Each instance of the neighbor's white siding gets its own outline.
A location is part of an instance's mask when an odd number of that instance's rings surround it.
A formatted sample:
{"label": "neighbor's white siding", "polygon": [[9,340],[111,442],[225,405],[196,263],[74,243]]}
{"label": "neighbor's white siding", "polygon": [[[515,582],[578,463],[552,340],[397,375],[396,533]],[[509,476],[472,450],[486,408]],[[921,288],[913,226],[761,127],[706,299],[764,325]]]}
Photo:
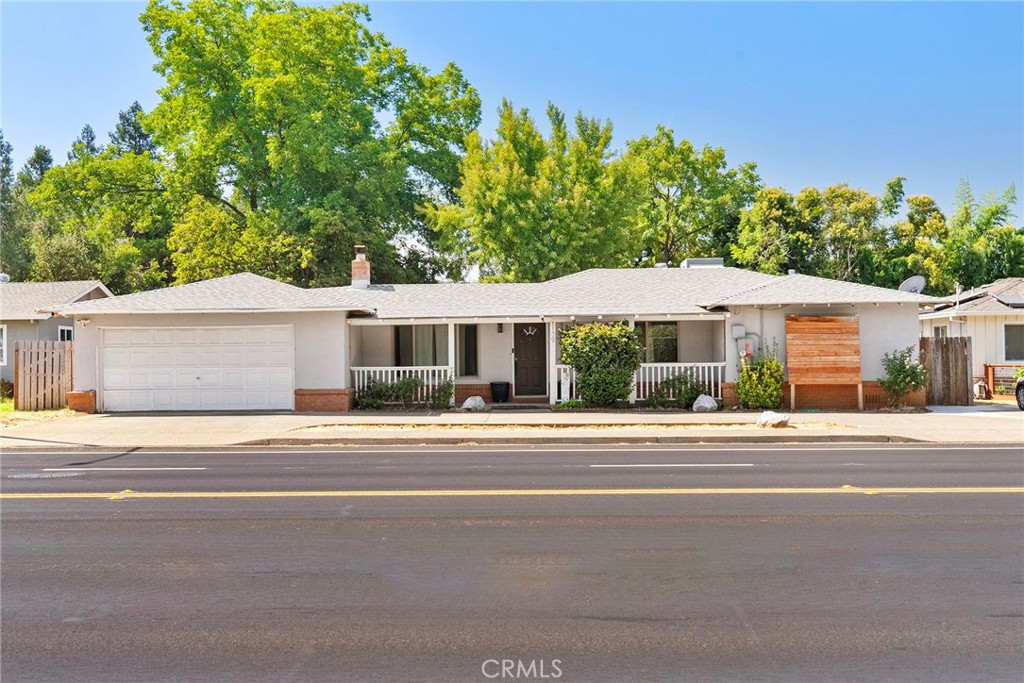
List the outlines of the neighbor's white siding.
{"label": "neighbor's white siding", "polygon": [[975,379],[984,379],[984,364],[1014,364],[1022,361],[1006,360],[1005,337],[1004,327],[1008,324],[1024,324],[1024,315],[971,316],[957,316],[920,320],[920,336],[934,337],[934,328],[946,326],[948,336],[971,337],[972,363],[972,374]]}
{"label": "neighbor's white siding", "polygon": [[[902,306],[897,304],[859,304],[855,305],[811,306],[789,306],[761,311],[751,307],[738,307],[730,309],[734,315],[725,323],[729,327],[736,324],[744,324],[747,332],[760,334],[763,347],[770,349],[773,344],[777,344],[781,360],[785,361],[785,319],[787,315],[858,316],[860,321],[862,381],[875,381],[883,375],[882,358],[885,353],[911,346],[918,348],[920,332],[917,306],[908,304]],[[737,347],[730,334],[726,343],[726,382],[735,382],[738,374],[738,356]]]}
{"label": "neighbor's white siding", "polygon": [[98,368],[97,329],[101,327],[192,327],[217,326],[294,325],[295,371],[295,387],[301,389],[329,389],[348,388],[351,382],[347,356],[347,341],[348,329],[345,312],[309,312],[311,313],[220,314],[89,315],[89,325],[76,325],[73,359],[73,389],[79,391],[98,390]]}

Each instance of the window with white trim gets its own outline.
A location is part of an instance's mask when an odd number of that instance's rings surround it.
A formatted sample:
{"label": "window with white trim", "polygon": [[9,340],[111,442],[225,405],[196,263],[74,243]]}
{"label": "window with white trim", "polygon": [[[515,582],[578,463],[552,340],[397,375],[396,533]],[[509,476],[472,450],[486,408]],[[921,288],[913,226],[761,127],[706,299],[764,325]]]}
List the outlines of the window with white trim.
{"label": "window with white trim", "polygon": [[1005,361],[1024,361],[1024,324],[1007,324],[1004,327]]}
{"label": "window with white trim", "polygon": [[948,325],[943,325],[939,326],[933,326],[933,338],[944,338],[948,337]]}
{"label": "window with white trim", "polygon": [[64,342],[68,342],[73,341],[73,326],[58,326],[58,341]]}
{"label": "window with white trim", "polygon": [[0,366],[7,366],[7,325],[0,325]]}

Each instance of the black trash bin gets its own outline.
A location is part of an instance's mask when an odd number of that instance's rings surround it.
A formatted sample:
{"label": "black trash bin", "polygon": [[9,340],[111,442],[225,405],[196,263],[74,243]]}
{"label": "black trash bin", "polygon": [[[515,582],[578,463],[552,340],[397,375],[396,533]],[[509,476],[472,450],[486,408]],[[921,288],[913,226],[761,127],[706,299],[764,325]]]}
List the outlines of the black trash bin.
{"label": "black trash bin", "polygon": [[492,402],[499,403],[503,403],[509,401],[510,387],[510,382],[491,382],[490,385]]}

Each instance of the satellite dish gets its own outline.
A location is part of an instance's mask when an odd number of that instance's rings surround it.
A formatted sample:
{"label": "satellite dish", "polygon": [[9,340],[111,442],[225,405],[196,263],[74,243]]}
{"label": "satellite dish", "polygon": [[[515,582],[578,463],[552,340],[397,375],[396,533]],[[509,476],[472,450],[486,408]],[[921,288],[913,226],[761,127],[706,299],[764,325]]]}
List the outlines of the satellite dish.
{"label": "satellite dish", "polygon": [[898,290],[913,293],[921,293],[924,289],[926,285],[926,279],[924,276],[916,275],[907,279],[901,283]]}

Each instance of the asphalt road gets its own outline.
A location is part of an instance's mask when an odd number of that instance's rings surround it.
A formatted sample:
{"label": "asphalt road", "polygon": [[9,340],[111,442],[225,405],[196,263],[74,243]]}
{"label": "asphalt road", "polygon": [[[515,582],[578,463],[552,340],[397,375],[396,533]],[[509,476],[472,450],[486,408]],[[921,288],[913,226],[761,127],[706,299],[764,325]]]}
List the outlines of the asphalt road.
{"label": "asphalt road", "polygon": [[0,463],[0,677],[11,681],[632,681],[1019,681],[1024,675],[1024,463],[1021,449],[902,447],[788,448],[344,451],[324,450],[5,452]]}

